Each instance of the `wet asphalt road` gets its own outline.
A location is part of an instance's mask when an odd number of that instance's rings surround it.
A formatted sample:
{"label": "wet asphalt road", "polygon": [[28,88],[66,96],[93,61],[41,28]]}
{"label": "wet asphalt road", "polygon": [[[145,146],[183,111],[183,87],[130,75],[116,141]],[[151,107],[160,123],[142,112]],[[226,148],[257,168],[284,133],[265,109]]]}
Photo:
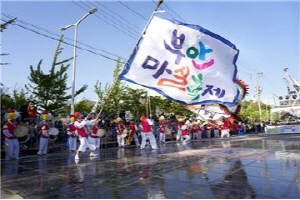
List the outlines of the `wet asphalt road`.
{"label": "wet asphalt road", "polygon": [[78,164],[74,160],[75,154],[64,151],[51,153],[45,156],[30,155],[22,156],[19,161],[9,161],[1,160],[1,198],[50,199],[116,199],[121,198],[125,199],[164,198],[174,199],[241,198],[261,198],[300,199],[300,134],[286,134],[284,135],[258,135],[236,136],[229,139],[212,138],[193,141],[186,145],[173,141],[159,145],[159,150],[152,150],[148,145],[143,151],[135,146],[125,148],[115,148],[99,149],[97,157],[90,157],[88,152],[82,154]]}

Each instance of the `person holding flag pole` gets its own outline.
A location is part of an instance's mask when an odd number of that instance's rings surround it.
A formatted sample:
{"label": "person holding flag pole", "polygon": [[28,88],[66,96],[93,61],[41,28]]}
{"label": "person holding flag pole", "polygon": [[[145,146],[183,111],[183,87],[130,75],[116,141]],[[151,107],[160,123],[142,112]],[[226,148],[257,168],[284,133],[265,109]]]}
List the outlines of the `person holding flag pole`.
{"label": "person holding flag pole", "polygon": [[82,118],[82,114],[79,112],[75,112],[74,115],[75,120],[74,125],[80,141],[80,145],[76,151],[75,160],[79,160],[80,158],[79,156],[80,152],[85,152],[88,147],[91,151],[90,156],[97,156],[97,153],[95,152],[96,148],[96,146],[90,143],[89,144],[88,138],[89,134],[88,133],[88,126],[94,125],[97,122],[98,118],[91,120],[87,120],[87,118],[83,119]]}
{"label": "person holding flag pole", "polygon": [[158,149],[155,137],[154,136],[152,129],[153,121],[151,119],[150,120],[146,114],[142,114],[141,119],[140,117],[141,122],[142,130],[141,129],[142,140],[141,144],[140,149],[144,149],[146,144],[146,140],[149,139],[150,143],[151,146],[153,150]]}

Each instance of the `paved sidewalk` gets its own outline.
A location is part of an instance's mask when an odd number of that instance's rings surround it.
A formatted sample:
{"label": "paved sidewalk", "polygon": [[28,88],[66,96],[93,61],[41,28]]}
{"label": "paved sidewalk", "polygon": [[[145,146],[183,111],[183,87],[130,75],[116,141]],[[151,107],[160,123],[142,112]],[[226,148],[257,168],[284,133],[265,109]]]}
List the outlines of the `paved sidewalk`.
{"label": "paved sidewalk", "polygon": [[300,199],[300,134],[287,134],[285,135],[256,135],[238,136],[227,139],[212,138],[193,141],[185,145],[173,141],[159,145],[159,150],[151,150],[150,146],[141,151],[138,147],[100,149],[97,157],[90,157],[88,153],[82,154],[78,164],[74,159],[75,155],[64,151],[51,153],[46,156],[29,155],[21,157],[20,161],[7,161],[1,160],[1,198],[50,199],[117,199],[121,198],[126,199],[162,198],[175,199],[197,199],[220,198],[224,199],[237,198]]}

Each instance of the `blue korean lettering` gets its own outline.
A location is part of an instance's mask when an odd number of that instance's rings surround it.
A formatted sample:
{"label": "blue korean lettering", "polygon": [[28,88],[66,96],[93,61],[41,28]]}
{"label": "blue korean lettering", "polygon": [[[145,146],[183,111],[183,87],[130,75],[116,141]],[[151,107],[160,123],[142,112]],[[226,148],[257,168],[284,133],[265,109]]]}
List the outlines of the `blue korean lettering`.
{"label": "blue korean lettering", "polygon": [[203,43],[200,40],[199,45],[199,49],[200,47],[199,51],[197,48],[193,47],[189,47],[186,51],[187,56],[190,58],[194,59],[198,56],[199,60],[205,61],[203,60],[205,60],[205,56],[207,53],[211,53],[213,50],[209,48],[206,49]]}
{"label": "blue korean lettering", "polygon": [[183,34],[179,34],[181,35],[177,36],[177,29],[174,29],[172,36],[171,43],[174,48],[173,48],[169,45],[167,43],[164,39],[164,42],[165,48],[171,52],[172,53],[176,55],[177,55],[177,57],[175,61],[175,63],[177,66],[180,62],[182,57],[185,57],[185,55],[180,51],[185,40],[185,35]]}
{"label": "blue korean lettering", "polygon": [[159,69],[158,69],[156,73],[152,75],[155,79],[156,79],[162,75],[165,71],[169,74],[172,74],[172,70],[168,69],[167,70],[168,62],[169,61],[164,61],[160,67],[159,66],[160,65],[160,61],[148,55],[141,66],[145,69],[149,69],[154,70],[158,68],[159,67]]}
{"label": "blue korean lettering", "polygon": [[205,89],[201,95],[203,96],[207,94],[208,92],[210,95],[214,95],[218,97],[219,98],[223,98],[225,95],[225,90],[223,89],[218,88],[214,88],[214,86],[212,85],[206,85],[207,88]]}

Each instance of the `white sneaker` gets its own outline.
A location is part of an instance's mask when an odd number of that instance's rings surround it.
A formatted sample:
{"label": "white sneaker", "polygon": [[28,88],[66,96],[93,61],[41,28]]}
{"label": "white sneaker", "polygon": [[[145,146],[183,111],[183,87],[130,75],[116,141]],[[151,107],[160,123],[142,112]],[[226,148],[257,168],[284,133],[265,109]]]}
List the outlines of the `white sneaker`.
{"label": "white sneaker", "polygon": [[79,160],[79,158],[80,160],[79,155],[75,155],[75,160]]}
{"label": "white sneaker", "polygon": [[98,155],[97,153],[90,153],[90,157],[94,157]]}

